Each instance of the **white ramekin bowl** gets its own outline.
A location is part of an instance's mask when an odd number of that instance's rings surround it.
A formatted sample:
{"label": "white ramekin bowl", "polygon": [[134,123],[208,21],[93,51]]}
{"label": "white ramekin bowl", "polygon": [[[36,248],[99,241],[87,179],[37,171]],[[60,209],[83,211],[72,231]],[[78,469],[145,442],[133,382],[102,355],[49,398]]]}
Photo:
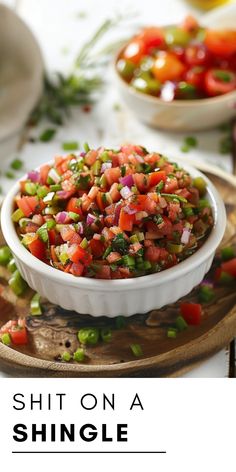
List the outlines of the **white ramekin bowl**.
{"label": "white ramekin bowl", "polygon": [[[207,195],[212,207],[214,219],[214,226],[208,238],[200,249],[194,254],[176,266],[159,273],[135,278],[119,280],[97,280],[75,276],[67,274],[47,265],[31,255],[21,243],[18,237],[11,219],[14,197],[19,191],[19,182],[14,185],[5,198],[1,213],[1,224],[4,237],[15,258],[17,266],[29,286],[53,303],[61,306],[66,309],[75,311],[82,314],[89,314],[93,316],[103,316],[114,317],[119,315],[130,316],[136,313],[144,313],[150,310],[160,308],[165,305],[174,302],[191,291],[203,278],[211,266],[216,249],[223,237],[226,224],[226,216],[224,204],[213,184],[204,176],[208,186]],[[184,164],[185,169],[194,177],[202,175],[198,170]]]}
{"label": "white ramekin bowl", "polygon": [[168,102],[156,97],[137,91],[126,82],[120,75],[117,69],[116,65],[121,53],[120,51],[114,62],[114,77],[121,97],[123,101],[127,106],[136,116],[139,120],[153,127],[167,130],[188,132],[191,131],[203,130],[217,126],[227,121],[236,115],[236,91],[231,92],[220,96],[210,98],[191,100],[175,100]]}

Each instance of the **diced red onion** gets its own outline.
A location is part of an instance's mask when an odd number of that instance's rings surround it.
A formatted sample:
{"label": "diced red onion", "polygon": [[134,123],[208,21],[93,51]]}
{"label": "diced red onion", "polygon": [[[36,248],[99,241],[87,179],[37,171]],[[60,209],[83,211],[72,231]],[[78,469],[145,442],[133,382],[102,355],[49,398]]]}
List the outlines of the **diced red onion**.
{"label": "diced red onion", "polygon": [[126,213],[130,215],[137,213],[137,210],[133,208],[132,208],[127,205],[128,206],[126,206],[123,208]]}
{"label": "diced red onion", "polygon": [[205,279],[201,282],[201,286],[206,286],[210,288],[213,288],[214,287],[214,283],[211,281],[207,279]]}
{"label": "diced red onion", "polygon": [[54,168],[52,168],[49,170],[48,177],[49,177],[57,184],[61,181],[61,177],[60,176]]}
{"label": "diced red onion", "polygon": [[134,182],[132,174],[128,175],[124,177],[121,177],[119,180],[119,181],[121,184],[130,188],[134,185]]}
{"label": "diced red onion", "polygon": [[112,167],[112,163],[110,162],[105,162],[104,164],[103,162],[101,169],[101,173],[104,173],[106,169],[110,169]]}
{"label": "diced red onion", "polygon": [[191,233],[188,229],[184,229],[181,237],[181,243],[186,245],[187,244],[188,244],[190,237]]}
{"label": "diced red onion", "polygon": [[138,154],[135,155],[136,160],[140,163],[143,163],[144,162],[144,158]]}
{"label": "diced red onion", "polygon": [[40,175],[38,171],[32,170],[34,171],[31,171],[29,172],[27,177],[33,182],[36,183],[40,181]]}
{"label": "diced red onion", "polygon": [[121,210],[121,205],[119,205],[121,204],[117,205],[115,209],[115,213],[114,224],[117,225],[118,223]]}
{"label": "diced red onion", "polygon": [[80,155],[81,157],[85,157],[86,156],[86,152],[81,152]]}
{"label": "diced red onion", "polygon": [[40,214],[35,214],[37,215],[33,215],[32,220],[32,222],[39,226],[42,226],[44,223],[44,219],[42,215]]}
{"label": "diced red onion", "polygon": [[65,211],[61,211],[63,212],[59,212],[55,217],[55,219],[58,224],[62,224],[69,223],[71,220],[67,212]]}
{"label": "diced red onion", "polygon": [[102,239],[101,238],[101,235],[97,233],[96,232],[93,236],[93,239],[98,240]]}
{"label": "diced red onion", "polygon": [[84,231],[83,225],[82,222],[78,222],[77,225],[77,229],[78,227],[77,232],[81,235],[83,235]]}
{"label": "diced red onion", "polygon": [[132,197],[133,193],[128,186],[123,187],[120,191],[120,193],[123,199],[128,199],[131,195]]}
{"label": "diced red onion", "polygon": [[89,213],[88,213],[86,221],[87,224],[90,225],[94,223],[96,220],[98,218],[93,215]]}
{"label": "diced red onion", "polygon": [[60,199],[66,199],[70,198],[70,196],[75,192],[70,191],[60,190],[61,191],[57,191],[56,194]]}

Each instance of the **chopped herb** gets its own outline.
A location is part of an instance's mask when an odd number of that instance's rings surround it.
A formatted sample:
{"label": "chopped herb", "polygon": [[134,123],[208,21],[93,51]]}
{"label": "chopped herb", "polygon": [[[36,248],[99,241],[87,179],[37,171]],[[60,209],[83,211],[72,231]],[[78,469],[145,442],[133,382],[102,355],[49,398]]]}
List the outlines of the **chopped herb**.
{"label": "chopped herb", "polygon": [[230,260],[230,259],[234,258],[235,252],[233,247],[232,246],[228,246],[221,249],[221,256],[224,261]]}
{"label": "chopped herb", "polygon": [[123,255],[127,252],[128,247],[128,243],[124,237],[125,236],[121,233],[115,236],[115,237],[112,241],[111,246],[112,244],[112,250],[116,252],[118,252]]}
{"label": "chopped herb", "polygon": [[198,144],[197,139],[193,136],[187,136],[184,140],[184,142],[182,146],[181,147],[181,151],[184,152],[189,152],[192,148],[196,148]]}
{"label": "chopped herb", "polygon": [[66,142],[62,143],[62,146],[63,150],[68,151],[75,151],[79,149],[79,143],[77,141],[74,141],[70,142]]}
{"label": "chopped herb", "polygon": [[90,147],[88,143],[86,141],[84,144],[84,149],[87,154],[90,150]]}
{"label": "chopped herb", "polygon": [[234,75],[229,72],[222,70],[216,70],[215,72],[214,70],[214,75],[216,79],[220,79],[219,80],[227,83],[231,81],[233,76]]}
{"label": "chopped herb", "polygon": [[50,128],[49,128],[45,130],[40,134],[39,139],[42,142],[48,142],[52,140],[56,132],[56,129]]}
{"label": "chopped herb", "polygon": [[138,344],[132,344],[131,343],[130,348],[132,352],[135,357],[140,357],[144,354],[143,353],[141,346]]}
{"label": "chopped herb", "polygon": [[115,323],[116,329],[121,329],[125,328],[127,323],[126,324],[126,320],[124,316],[123,316],[120,315],[115,318]]}
{"label": "chopped herb", "polygon": [[9,179],[14,179],[15,177],[14,173],[10,171],[6,171],[5,173],[5,177]]}
{"label": "chopped herb", "polygon": [[19,170],[23,167],[23,163],[20,159],[16,159],[12,161],[10,165],[11,168],[15,170]]}
{"label": "chopped herb", "polygon": [[211,287],[207,285],[202,285],[199,289],[199,301],[203,303],[208,303],[214,299],[215,295],[214,289]]}

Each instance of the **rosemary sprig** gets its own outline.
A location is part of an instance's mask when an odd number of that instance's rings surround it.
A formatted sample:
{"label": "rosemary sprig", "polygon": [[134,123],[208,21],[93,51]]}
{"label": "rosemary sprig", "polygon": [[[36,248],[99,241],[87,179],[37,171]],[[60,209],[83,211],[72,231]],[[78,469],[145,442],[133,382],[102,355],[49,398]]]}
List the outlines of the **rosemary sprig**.
{"label": "rosemary sprig", "polygon": [[104,67],[112,53],[123,43],[121,41],[110,44],[99,51],[95,51],[100,41],[110,29],[116,26],[122,21],[128,19],[118,14],[116,18],[105,20],[90,39],[84,44],[79,53],[72,68],[72,71],[68,76],[58,72],[51,76],[45,73],[43,88],[43,92],[39,102],[29,118],[29,125],[35,125],[44,119],[56,125],[62,125],[65,117],[69,115],[71,107],[81,105],[89,105],[96,99],[96,93],[100,91],[104,81],[101,74],[98,73],[100,67]]}

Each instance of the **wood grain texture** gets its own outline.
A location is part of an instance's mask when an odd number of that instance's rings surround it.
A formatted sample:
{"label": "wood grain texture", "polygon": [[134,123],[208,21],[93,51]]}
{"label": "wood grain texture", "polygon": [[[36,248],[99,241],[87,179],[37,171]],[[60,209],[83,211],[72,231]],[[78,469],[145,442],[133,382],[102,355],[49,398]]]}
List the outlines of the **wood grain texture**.
{"label": "wood grain texture", "polygon": [[[40,317],[28,317],[27,322],[30,335],[30,344],[19,351],[0,344],[0,360],[1,368],[14,376],[45,377],[146,377],[177,376],[190,369],[228,344],[236,334],[236,297],[235,284],[217,287],[214,302],[204,305],[204,316],[200,327],[189,327],[186,331],[179,333],[176,339],[168,339],[166,335],[168,326],[172,326],[178,312],[178,303],[163,308],[145,315],[136,315],[128,319],[128,323],[124,329],[118,330],[114,329],[114,321],[103,318],[95,319],[89,316],[66,312],[62,309],[45,302],[44,307],[44,315]],[[57,360],[62,353],[66,350],[73,352],[78,346],[76,334],[80,327],[93,325],[101,327],[110,326],[113,330],[112,342],[108,343],[101,343],[86,350],[87,358],[84,364],[62,363]],[[236,185],[230,175],[228,179],[220,177],[220,170],[216,175],[207,165],[208,175],[221,193],[225,202],[228,216],[227,229],[224,238],[223,244],[236,244]],[[32,294],[30,290],[24,299],[14,299],[5,285],[4,301],[0,307],[0,313],[1,323],[15,315],[28,315],[29,301]],[[143,357],[139,359],[133,357],[130,348],[130,343],[137,343],[142,345]],[[196,301],[198,294],[197,288],[184,298],[190,301]]]}

